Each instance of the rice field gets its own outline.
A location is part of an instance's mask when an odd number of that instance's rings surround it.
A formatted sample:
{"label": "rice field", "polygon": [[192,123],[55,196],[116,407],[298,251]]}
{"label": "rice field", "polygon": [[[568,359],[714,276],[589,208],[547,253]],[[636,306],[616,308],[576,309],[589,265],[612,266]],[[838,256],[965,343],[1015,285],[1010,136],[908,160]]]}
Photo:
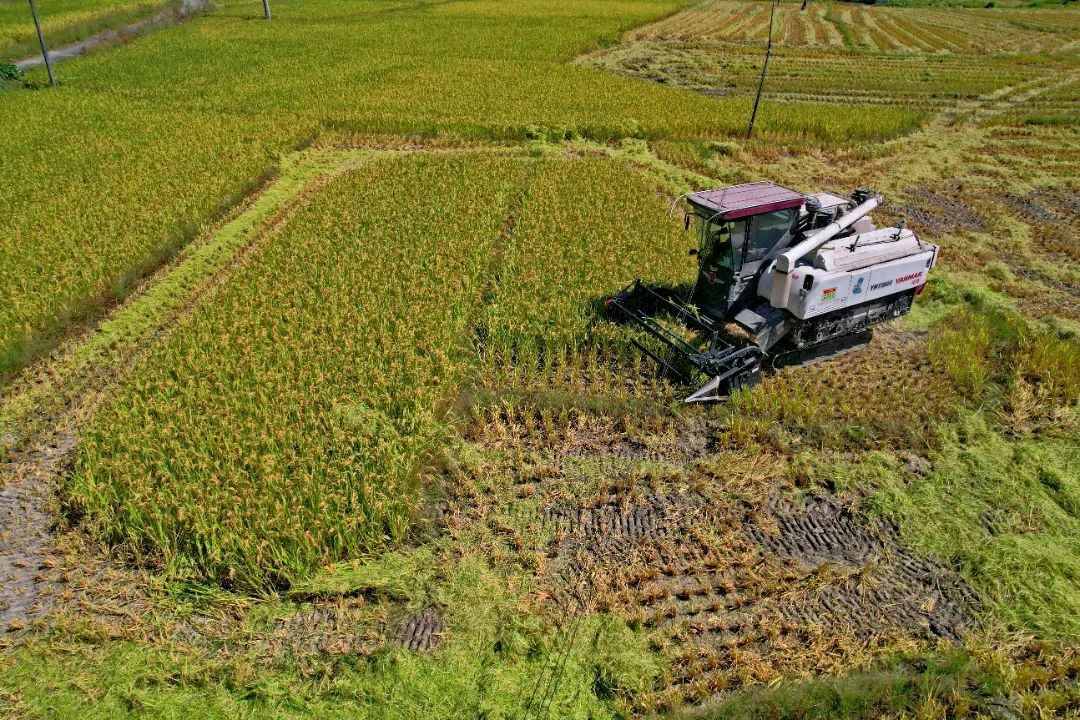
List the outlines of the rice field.
{"label": "rice field", "polygon": [[[225,0],[202,16],[60,66],[61,88],[0,87],[0,217],[0,577],[0,717],[741,718],[1066,717],[1080,705],[1080,261],[1075,8],[1052,6],[987,8],[780,4],[781,31],[753,138],[744,134],[760,60],[765,2],[722,0],[693,4],[654,0],[504,1],[278,0],[268,24],[255,0]],[[636,334],[605,319],[603,301],[636,278],[678,289],[695,280],[694,237],[668,208],[682,192],[762,178],[805,192],[871,188],[887,198],[874,220],[905,225],[942,247],[939,263],[909,316],[876,327],[870,346],[809,365],[782,369],[716,406],[684,405],[687,389],[635,348]]]}
{"label": "rice field", "polygon": [[[43,30],[50,45],[57,46],[82,39],[101,29],[125,24],[154,13],[167,5],[165,1],[144,0],[42,0],[36,3]],[[0,63],[17,61],[40,52],[29,4],[15,0],[4,0],[0,5]]]}
{"label": "rice field", "polygon": [[[918,8],[826,2],[810,3],[805,12],[797,2],[783,2],[778,6],[775,22],[774,41],[786,47],[837,50],[862,53],[994,55],[999,54],[1030,55],[1070,50],[1080,36],[1077,26],[1076,11],[1068,8]],[[738,0],[711,0],[630,34],[635,40],[712,42],[760,45],[767,37],[770,7],[768,2],[745,2]]]}
{"label": "rice field", "polygon": [[[47,94],[18,88],[0,93],[0,113],[11,121],[0,141],[0,214],[13,219],[0,227],[0,245],[7,258],[0,272],[0,375],[9,375],[61,338],[66,328],[122,299],[134,282],[273,174],[277,158],[311,141],[326,128],[352,132],[438,135],[489,140],[535,137],[606,139],[698,135],[723,136],[740,131],[750,107],[746,98],[712,99],[614,76],[564,61],[593,41],[675,8],[670,2],[585,3],[571,14],[555,1],[515,5],[493,2],[413,6],[387,0],[334,0],[313,6],[282,3],[277,13],[280,23],[255,23],[262,5],[233,1],[180,25],[64,66],[59,90]],[[808,105],[808,114],[767,111],[759,123],[761,132],[798,141],[827,143],[896,136],[917,126],[923,114],[906,109],[866,107],[856,115]],[[315,45],[295,38],[297,25],[324,39]],[[54,117],[71,118],[65,132],[53,132]],[[29,74],[29,83],[42,82],[43,69]],[[86,214],[85,207],[107,207],[107,212]]]}
{"label": "rice field", "polygon": [[[774,34],[774,51],[765,88],[768,97],[786,102],[858,104],[941,110],[958,100],[973,100],[1044,77],[1055,77],[1074,68],[1080,13],[1066,8],[918,8],[831,2],[811,4],[803,11],[798,3],[779,4]],[[747,96],[757,89],[770,9],[769,3],[720,0],[696,5],[658,22],[625,34],[619,44],[584,57],[581,62],[620,74],[721,96]]]}

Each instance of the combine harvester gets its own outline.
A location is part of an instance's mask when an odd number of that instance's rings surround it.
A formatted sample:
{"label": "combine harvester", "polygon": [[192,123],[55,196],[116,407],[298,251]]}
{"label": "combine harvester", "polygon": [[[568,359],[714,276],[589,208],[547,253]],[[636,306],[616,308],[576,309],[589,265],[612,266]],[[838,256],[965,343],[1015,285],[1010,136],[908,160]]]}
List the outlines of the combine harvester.
{"label": "combine harvester", "polygon": [[638,326],[663,345],[651,349],[635,338],[634,344],[661,365],[667,374],[689,384],[708,378],[685,402],[715,401],[759,381],[762,370],[806,363],[865,346],[872,336],[871,325],[907,314],[936,262],[938,246],[924,242],[901,221],[898,226],[878,230],[867,215],[883,201],[881,197],[859,189],[848,199],[824,192],[806,196],[770,182],[757,182],[687,194],[676,200],[671,209],[684,200],[690,207],[684,218],[687,231],[696,222],[698,275],[689,299],[683,302],[673,290],[648,286],[639,279],[605,303],[610,317]]}

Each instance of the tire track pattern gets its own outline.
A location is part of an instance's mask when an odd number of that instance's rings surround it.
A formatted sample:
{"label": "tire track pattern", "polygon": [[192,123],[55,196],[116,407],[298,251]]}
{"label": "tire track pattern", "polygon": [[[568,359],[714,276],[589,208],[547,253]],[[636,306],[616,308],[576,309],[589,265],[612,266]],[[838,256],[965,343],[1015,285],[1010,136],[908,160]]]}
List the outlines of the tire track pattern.
{"label": "tire track pattern", "polygon": [[897,529],[883,521],[867,522],[828,497],[810,497],[800,509],[784,501],[776,504],[771,511],[777,532],[769,532],[753,524],[747,531],[761,547],[809,571],[815,571],[829,563],[841,570],[839,581],[816,590],[810,589],[785,598],[776,605],[774,612],[788,622],[843,627],[861,638],[888,629],[911,631],[926,637],[942,637],[958,642],[961,632],[971,623],[969,609],[976,603],[973,593],[963,580],[934,560],[917,557],[899,543]]}

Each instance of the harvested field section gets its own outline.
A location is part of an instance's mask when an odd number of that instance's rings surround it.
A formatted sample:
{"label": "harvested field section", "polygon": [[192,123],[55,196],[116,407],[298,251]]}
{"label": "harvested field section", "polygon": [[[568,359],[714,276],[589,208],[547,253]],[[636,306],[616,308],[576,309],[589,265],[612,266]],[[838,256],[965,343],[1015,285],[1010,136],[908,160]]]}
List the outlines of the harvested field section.
{"label": "harvested field section", "polygon": [[[586,411],[551,416],[548,430],[533,435],[528,429],[528,408],[477,417],[471,435],[484,456],[476,477],[458,483],[449,514],[456,529],[471,523],[500,527],[508,552],[543,555],[538,565],[539,595],[569,633],[579,612],[607,612],[644,631],[671,665],[649,694],[638,699],[638,708],[663,708],[791,676],[837,672],[862,667],[887,654],[943,639],[956,643],[973,625],[972,614],[979,606],[965,583],[946,567],[916,555],[900,541],[892,524],[865,518],[858,509],[832,495],[813,495],[805,501],[789,499],[790,485],[776,478],[786,464],[785,456],[724,450],[709,443],[716,421],[707,417],[662,420]],[[625,454],[607,440],[635,433],[653,438],[654,446]],[[491,499],[509,494],[517,498],[508,505]],[[487,490],[483,477],[499,484]]]}
{"label": "harvested field section", "polygon": [[[258,585],[300,574],[317,564],[353,555],[388,537],[400,537],[407,528],[414,501],[411,487],[417,467],[441,426],[443,405],[451,398],[467,358],[461,354],[489,258],[526,161],[461,159],[381,160],[336,183],[312,200],[248,266],[171,335],[101,414],[85,439],[69,486],[73,504],[108,539],[127,543],[147,558],[224,581]],[[438,203],[416,201],[437,196]]]}
{"label": "harvested field section", "polygon": [[759,387],[732,399],[730,420],[720,435],[721,443],[736,448],[750,442],[783,448],[789,441],[785,434],[795,433],[812,446],[891,449],[918,448],[924,445],[935,423],[947,416],[957,396],[946,375],[933,367],[928,352],[927,333],[904,332],[892,326],[878,329],[869,347],[803,368],[792,368],[767,378]]}
{"label": "harvested field section", "polygon": [[[766,91],[772,97],[811,103],[835,102],[845,104],[844,109],[830,108],[829,115],[842,113],[847,120],[869,111],[879,122],[889,117],[885,108],[850,106],[858,103],[899,106],[939,107],[959,98],[976,98],[1036,77],[1047,71],[1047,63],[1035,59],[1025,62],[995,57],[916,55],[885,55],[873,57],[873,76],[867,76],[867,59],[864,55],[777,48],[770,65]],[[645,40],[605,50],[587,57],[585,62],[640,79],[711,93],[750,94],[756,87],[761,71],[760,51],[734,46],[721,47],[704,44],[664,42]],[[826,117],[826,111],[818,111],[817,118]]]}
{"label": "harvested field section", "polygon": [[[777,7],[774,42],[787,47],[818,47],[855,50],[861,52],[938,52],[981,55],[1008,52],[1034,53],[1055,51],[1080,36],[1075,11],[1050,9],[911,8],[874,6],[851,6],[845,3],[814,3],[803,11],[798,3],[784,2]],[[730,0],[716,0],[700,4],[659,22],[630,32],[634,39],[684,40],[751,44],[764,42],[767,36],[769,8],[768,3],[753,3]]]}

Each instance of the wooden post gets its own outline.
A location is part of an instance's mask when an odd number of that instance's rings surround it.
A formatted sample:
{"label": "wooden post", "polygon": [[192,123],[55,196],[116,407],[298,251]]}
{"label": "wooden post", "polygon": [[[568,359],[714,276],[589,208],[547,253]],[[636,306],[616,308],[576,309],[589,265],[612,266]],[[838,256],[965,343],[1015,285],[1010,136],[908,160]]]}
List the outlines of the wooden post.
{"label": "wooden post", "polygon": [[265,19],[270,20],[271,18],[271,11],[269,3],[269,0],[262,0],[264,11],[264,15]]}
{"label": "wooden post", "polygon": [[766,76],[767,68],[771,53],[773,26],[775,11],[779,0],[774,0],[770,14],[769,30],[766,53],[753,107],[752,114],[750,119],[746,136],[747,140],[751,137],[762,92],[763,86]]}
{"label": "wooden post", "polygon": [[29,2],[38,38],[50,81],[51,86],[56,87],[57,83],[43,33],[36,7],[35,0],[29,0]]}

